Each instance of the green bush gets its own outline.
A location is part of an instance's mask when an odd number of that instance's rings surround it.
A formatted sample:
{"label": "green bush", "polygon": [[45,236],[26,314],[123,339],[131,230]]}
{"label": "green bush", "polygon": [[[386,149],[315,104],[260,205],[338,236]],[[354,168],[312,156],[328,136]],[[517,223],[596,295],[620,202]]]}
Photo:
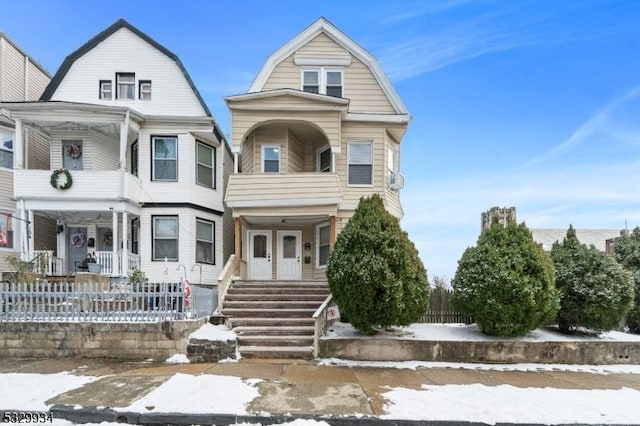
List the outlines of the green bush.
{"label": "green bush", "polygon": [[362,333],[373,334],[376,327],[385,327],[395,325],[407,325],[418,320],[426,310],[429,293],[426,271],[418,255],[418,251],[410,240],[406,232],[402,231],[398,221],[384,207],[382,199],[377,194],[369,198],[362,198],[353,216],[339,235],[328,261],[327,276],[331,291],[340,309],[349,319],[354,327]]}
{"label": "green bush", "polygon": [[554,273],[552,261],[533,240],[531,234],[525,225],[511,221],[505,226],[495,223],[481,234],[475,247],[468,248],[462,255],[452,285],[454,290],[452,301],[456,309],[475,318],[478,326],[484,334],[499,336],[520,336],[555,318],[558,302],[557,293],[554,284]]}
{"label": "green bush", "polygon": [[593,247],[589,247],[579,242],[574,229],[570,227],[563,242],[554,244],[551,254],[555,266],[556,286],[560,295],[560,307],[557,318],[560,331],[567,333],[583,327],[596,331],[604,331],[618,328],[627,313],[633,304],[634,288],[631,276],[612,258]]}
{"label": "green bush", "polygon": [[631,273],[634,281],[635,291],[635,301],[634,306],[629,313],[627,317],[627,325],[632,332],[640,334],[640,228],[636,227],[629,235],[624,235],[615,243],[614,252],[616,259],[625,269]]}

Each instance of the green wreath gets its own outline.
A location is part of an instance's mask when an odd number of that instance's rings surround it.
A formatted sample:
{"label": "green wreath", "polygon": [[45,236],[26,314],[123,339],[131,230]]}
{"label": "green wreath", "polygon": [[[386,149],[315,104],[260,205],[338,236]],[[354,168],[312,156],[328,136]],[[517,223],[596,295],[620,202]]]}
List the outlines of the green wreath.
{"label": "green wreath", "polygon": [[[65,190],[69,189],[72,185],[73,181],[70,172],[66,169],[62,168],[60,169],[54,170],[52,174],[50,179],[50,183],[53,188],[61,190]],[[66,177],[66,182],[63,186],[58,184],[58,179],[61,174],[64,174]]]}

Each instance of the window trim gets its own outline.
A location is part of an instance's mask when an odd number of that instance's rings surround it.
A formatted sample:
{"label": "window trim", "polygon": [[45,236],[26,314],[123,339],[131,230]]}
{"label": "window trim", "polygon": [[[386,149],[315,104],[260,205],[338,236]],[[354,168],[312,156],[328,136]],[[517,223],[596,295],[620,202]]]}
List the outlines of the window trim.
{"label": "window trim", "polygon": [[10,170],[14,169],[13,168],[15,157],[15,130],[5,126],[0,126],[0,130],[1,129],[12,135],[11,144],[12,144],[12,148],[11,149],[5,148],[0,142],[0,151],[7,152],[5,153],[10,153],[11,159],[11,167],[7,168],[7,167],[0,166],[0,169]]}
{"label": "window trim", "polygon": [[316,269],[326,269],[327,264],[321,265],[320,262],[320,228],[329,228],[329,241],[328,245],[329,249],[329,253],[330,255],[331,239],[331,234],[330,236],[331,228],[329,222],[325,222],[316,225],[316,233],[315,237],[316,241],[315,247],[316,245]]}
{"label": "window trim", "polygon": [[[318,93],[327,96],[334,96],[332,95],[327,95],[328,80],[327,75],[328,72],[339,72],[341,77],[341,94],[340,98],[345,98],[344,69],[343,67],[329,66],[300,66],[300,90],[307,93],[314,93],[304,91],[304,72],[318,72],[318,82],[319,88]],[[333,85],[330,87],[338,87]]]}
{"label": "window trim", "polygon": [[[217,189],[217,183],[216,176],[217,170],[216,157],[217,153],[215,147],[207,144],[199,140],[196,140],[196,145],[195,160],[196,164],[195,171],[195,183],[201,186],[212,189]],[[199,144],[211,150],[212,164],[210,168],[212,176],[212,184],[210,185],[205,184],[198,181],[199,180],[198,167],[201,165],[205,167],[210,167],[206,165],[199,162],[198,150]]]}
{"label": "window trim", "polygon": [[[152,99],[151,94],[152,96],[152,81],[150,80],[139,80],[138,83],[138,99],[143,100],[150,100]],[[143,90],[143,85],[149,84],[149,88],[147,92],[147,90]],[[144,94],[145,96],[148,92],[148,97],[143,97]]]}
{"label": "window trim", "polygon": [[[331,146],[329,145],[325,145],[317,150],[316,153],[316,172],[319,173],[331,173],[333,172],[332,167],[333,169],[333,160],[331,150]],[[329,150],[330,156],[329,169],[326,171],[322,171],[321,166],[321,154]]]}
{"label": "window trim", "polygon": [[[269,173],[273,174],[277,173],[281,173],[282,167],[281,168],[282,160],[282,149],[280,145],[262,145],[261,150],[261,167],[262,173]],[[268,148],[273,148],[278,150],[278,171],[276,172],[265,172],[265,163],[266,159],[265,154],[265,150]]]}
{"label": "window trim", "polygon": [[[117,72],[115,82],[116,80],[115,87],[116,91],[115,100],[136,100],[136,94],[135,73],[129,72]],[[133,77],[133,82],[129,83],[122,83],[133,87],[132,97],[122,97],[120,91],[120,86],[121,84],[119,80],[120,77]]]}
{"label": "window trim", "polygon": [[130,159],[131,167],[130,171],[133,176],[139,177],[139,145],[138,140],[136,140],[131,144]]}
{"label": "window trim", "polygon": [[[177,135],[151,135],[151,173],[151,181],[158,182],[178,182],[179,178],[178,159],[178,146],[179,148],[178,142],[179,140]],[[176,146],[175,153],[175,159],[172,160],[175,161],[176,179],[157,179],[155,176],[156,171],[155,162],[156,161],[155,154],[155,140],[156,138],[160,139],[165,138],[171,138],[175,139]]]}
{"label": "window trim", "polygon": [[[347,187],[373,187],[374,185],[375,168],[374,163],[375,154],[374,149],[374,140],[349,140],[347,144]],[[350,148],[351,144],[369,144],[371,147],[371,184],[351,184],[349,180],[349,168],[351,165],[351,152]]]}
{"label": "window trim", "polygon": [[301,91],[308,93],[317,93],[315,92],[311,92],[307,91],[304,89],[306,85],[305,86],[304,76],[306,72],[313,72],[317,73],[318,77],[318,94],[321,94],[322,86],[322,73],[320,68],[305,67],[301,67]]}
{"label": "window trim", "polygon": [[[158,261],[165,261],[165,258],[156,258],[155,255],[155,244],[156,240],[155,231],[155,224],[156,219],[161,218],[175,218],[176,224],[177,235],[175,236],[176,246],[176,258],[166,258],[168,262],[169,261],[179,261],[179,236],[180,232],[179,219],[179,215],[152,215],[151,218],[151,245],[152,243],[151,252],[151,261],[155,262]],[[167,237],[162,239],[168,239]]]}
{"label": "window trim", "polygon": [[[195,263],[209,265],[216,265],[216,225],[215,221],[210,220],[198,217],[196,217],[196,222],[195,243],[196,241],[194,256],[195,254]],[[204,241],[198,239],[198,234],[197,230],[198,222],[205,223],[211,225],[212,235],[211,243],[212,249],[212,262],[207,262],[198,260],[197,255],[197,245],[199,241]]]}
{"label": "window trim", "polygon": [[[113,84],[112,80],[99,80],[99,99],[102,100],[113,100]],[[108,84],[110,85],[110,89],[108,91],[104,90],[103,85],[106,85],[104,84]],[[109,97],[105,97],[105,93],[109,93]]]}

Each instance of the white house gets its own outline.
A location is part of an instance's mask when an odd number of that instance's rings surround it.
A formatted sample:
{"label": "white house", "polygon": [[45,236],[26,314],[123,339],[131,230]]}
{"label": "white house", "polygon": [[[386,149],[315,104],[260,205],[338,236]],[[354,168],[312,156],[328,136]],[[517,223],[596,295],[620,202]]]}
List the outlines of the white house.
{"label": "white house", "polygon": [[[233,224],[225,219],[223,200],[225,169],[231,166],[230,151],[220,129],[178,57],[122,18],[94,37],[66,58],[38,102],[4,103],[0,106],[15,123],[14,194],[20,219],[41,216],[56,219],[58,233],[55,255],[51,260],[52,273],[71,275],[79,271],[87,254],[93,254],[104,273],[114,277],[128,276],[134,269],[142,269],[151,281],[174,281],[188,275],[192,282],[214,284],[233,247],[223,241],[224,226]],[[24,158],[30,147],[30,139],[25,137],[27,132],[40,134],[48,141],[50,165],[44,168],[25,163]],[[28,222],[21,220],[23,259],[32,259],[36,253],[33,246],[34,232],[27,232]]]}

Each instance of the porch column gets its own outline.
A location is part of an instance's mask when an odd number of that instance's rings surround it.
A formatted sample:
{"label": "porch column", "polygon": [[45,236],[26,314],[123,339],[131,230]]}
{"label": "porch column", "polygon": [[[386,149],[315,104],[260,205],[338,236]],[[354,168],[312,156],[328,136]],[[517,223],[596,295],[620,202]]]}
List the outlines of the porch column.
{"label": "porch column", "polygon": [[22,119],[15,118],[15,137],[13,151],[14,149],[13,164],[13,169],[24,169],[24,138],[23,123]]}
{"label": "porch column", "polygon": [[18,204],[18,213],[20,232],[20,243],[19,241],[20,258],[22,261],[26,261],[30,260],[28,250],[28,240],[29,226],[28,222],[27,215],[24,205],[24,200],[20,200]]}
{"label": "porch column", "polygon": [[238,160],[238,153],[233,153],[234,165],[234,174],[237,174],[239,170]]}
{"label": "porch column", "polygon": [[34,230],[35,226],[34,221],[34,214],[32,210],[27,211],[28,223],[27,222],[28,230],[28,255],[29,261],[35,257],[34,252],[34,245],[35,235]]}
{"label": "porch column", "polygon": [[332,173],[336,173],[337,172],[336,165],[336,158],[337,154],[332,148],[331,153],[331,171]]}
{"label": "porch column", "polygon": [[241,225],[240,218],[234,218],[234,226],[235,248],[234,274],[234,275],[239,277],[240,273],[240,265],[242,253],[241,252],[241,229],[242,229]]}
{"label": "porch column", "polygon": [[114,210],[112,210],[113,214],[112,215],[112,271],[111,276],[120,276],[120,272],[118,254],[119,240],[118,235],[118,213]]}
{"label": "porch column", "polygon": [[333,251],[336,239],[336,216],[330,216],[330,236],[329,234],[330,240],[330,252]]}
{"label": "porch column", "polygon": [[129,249],[128,244],[129,239],[128,238],[128,214],[125,210],[122,214],[122,266],[122,276],[128,276],[129,272],[129,258],[128,253]]}
{"label": "porch column", "polygon": [[120,147],[119,156],[119,168],[124,170],[126,167],[126,157],[128,137],[129,119],[129,110],[125,114],[124,120],[120,124],[120,136],[119,143],[120,141],[119,149]]}

